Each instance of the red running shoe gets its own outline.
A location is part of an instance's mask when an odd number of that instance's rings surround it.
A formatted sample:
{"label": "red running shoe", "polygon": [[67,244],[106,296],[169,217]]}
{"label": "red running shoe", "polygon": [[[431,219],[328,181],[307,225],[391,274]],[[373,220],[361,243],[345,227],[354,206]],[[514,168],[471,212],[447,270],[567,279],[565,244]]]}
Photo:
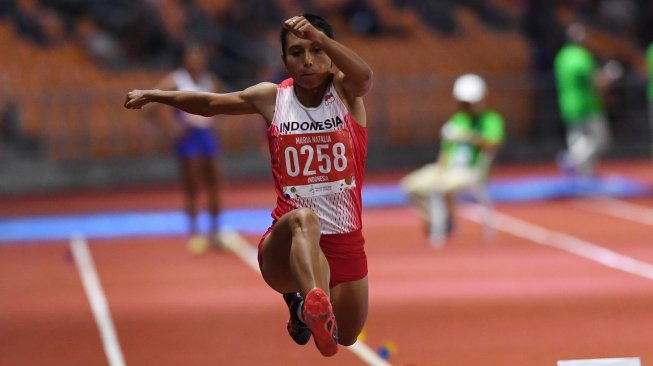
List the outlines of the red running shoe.
{"label": "red running shoe", "polygon": [[335,355],[338,349],[338,338],[336,321],[329,298],[323,290],[319,288],[314,288],[305,296],[302,314],[305,322],[313,335],[316,346],[322,355],[328,357]]}

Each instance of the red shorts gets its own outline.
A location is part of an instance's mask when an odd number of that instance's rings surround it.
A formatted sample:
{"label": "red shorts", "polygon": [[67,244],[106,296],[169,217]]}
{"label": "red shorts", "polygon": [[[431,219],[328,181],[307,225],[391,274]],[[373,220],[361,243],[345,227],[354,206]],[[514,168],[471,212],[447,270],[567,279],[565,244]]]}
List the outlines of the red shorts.
{"label": "red shorts", "polygon": [[[330,269],[330,280],[329,287],[332,288],[342,283],[359,280],[365,277],[368,273],[367,260],[364,245],[365,241],[361,229],[350,233],[338,234],[323,234],[320,238],[320,247],[326,258]],[[265,232],[258,245],[258,257],[259,267],[262,268],[262,245],[265,238],[269,235],[273,228],[274,224]]]}

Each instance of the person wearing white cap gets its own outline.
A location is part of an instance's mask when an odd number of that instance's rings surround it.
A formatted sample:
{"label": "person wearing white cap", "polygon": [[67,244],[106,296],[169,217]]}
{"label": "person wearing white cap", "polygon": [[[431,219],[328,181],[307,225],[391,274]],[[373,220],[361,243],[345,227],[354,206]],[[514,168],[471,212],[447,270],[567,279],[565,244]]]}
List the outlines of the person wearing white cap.
{"label": "person wearing white cap", "polygon": [[411,202],[422,211],[430,240],[439,242],[450,234],[453,229],[454,203],[456,194],[484,182],[487,178],[494,155],[505,139],[505,125],[503,117],[497,112],[486,107],[485,102],[487,91],[487,85],[483,78],[475,74],[464,74],[456,79],[453,88],[453,95],[459,104],[458,111],[442,126],[440,146],[437,161],[426,165],[401,179],[400,186],[408,195]]}
{"label": "person wearing white cap", "polygon": [[651,152],[653,156],[653,38],[647,47],[645,55],[646,67],[648,76],[648,80],[646,93],[647,97],[648,105],[648,116],[649,124],[651,131]]}

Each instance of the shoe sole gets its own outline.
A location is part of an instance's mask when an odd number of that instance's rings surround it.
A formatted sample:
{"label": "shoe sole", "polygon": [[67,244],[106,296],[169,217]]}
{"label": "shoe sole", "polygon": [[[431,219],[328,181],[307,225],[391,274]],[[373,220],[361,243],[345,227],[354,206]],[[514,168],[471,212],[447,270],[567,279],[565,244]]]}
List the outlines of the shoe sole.
{"label": "shoe sole", "polygon": [[[338,351],[337,334],[337,326],[330,301],[328,297],[323,290],[317,288],[310,291],[307,295],[304,302],[303,314],[304,320],[311,332],[313,336],[316,346],[322,355],[328,357],[335,355]],[[333,332],[327,328],[329,321],[333,322],[332,326]]]}

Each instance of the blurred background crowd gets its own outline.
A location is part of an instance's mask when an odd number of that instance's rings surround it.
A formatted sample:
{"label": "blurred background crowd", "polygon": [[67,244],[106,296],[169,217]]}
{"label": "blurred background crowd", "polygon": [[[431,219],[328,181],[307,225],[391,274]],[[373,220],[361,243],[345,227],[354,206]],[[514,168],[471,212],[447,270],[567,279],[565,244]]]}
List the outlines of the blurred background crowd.
{"label": "blurred background crowd", "polygon": [[[2,0],[0,6],[0,148],[0,193],[76,187],[172,181],[176,177],[169,144],[157,129],[144,121],[144,114],[126,112],[121,106],[126,92],[135,88],[150,88],[166,73],[178,66],[186,43],[203,44],[209,55],[209,69],[221,80],[226,90],[237,90],[262,80],[280,81],[284,75],[278,36],[283,19],[306,11],[322,15],[335,25],[336,37],[361,54],[375,70],[375,88],[366,98],[370,123],[369,169],[408,169],[434,159],[440,128],[455,107],[451,93],[452,82],[459,74],[471,72],[484,76],[489,85],[489,102],[506,117],[507,139],[497,162],[554,161],[555,153],[565,145],[553,69],[553,58],[565,42],[565,27],[574,22],[586,26],[590,47],[600,65],[612,60],[622,66],[619,77],[603,94],[615,141],[607,156],[633,158],[651,156],[651,128],[647,119],[646,91],[648,80],[644,51],[653,39],[653,2],[646,0],[150,0]],[[221,135],[228,177],[269,177],[269,170],[260,148],[265,125],[255,117],[222,117],[216,127]]]}

